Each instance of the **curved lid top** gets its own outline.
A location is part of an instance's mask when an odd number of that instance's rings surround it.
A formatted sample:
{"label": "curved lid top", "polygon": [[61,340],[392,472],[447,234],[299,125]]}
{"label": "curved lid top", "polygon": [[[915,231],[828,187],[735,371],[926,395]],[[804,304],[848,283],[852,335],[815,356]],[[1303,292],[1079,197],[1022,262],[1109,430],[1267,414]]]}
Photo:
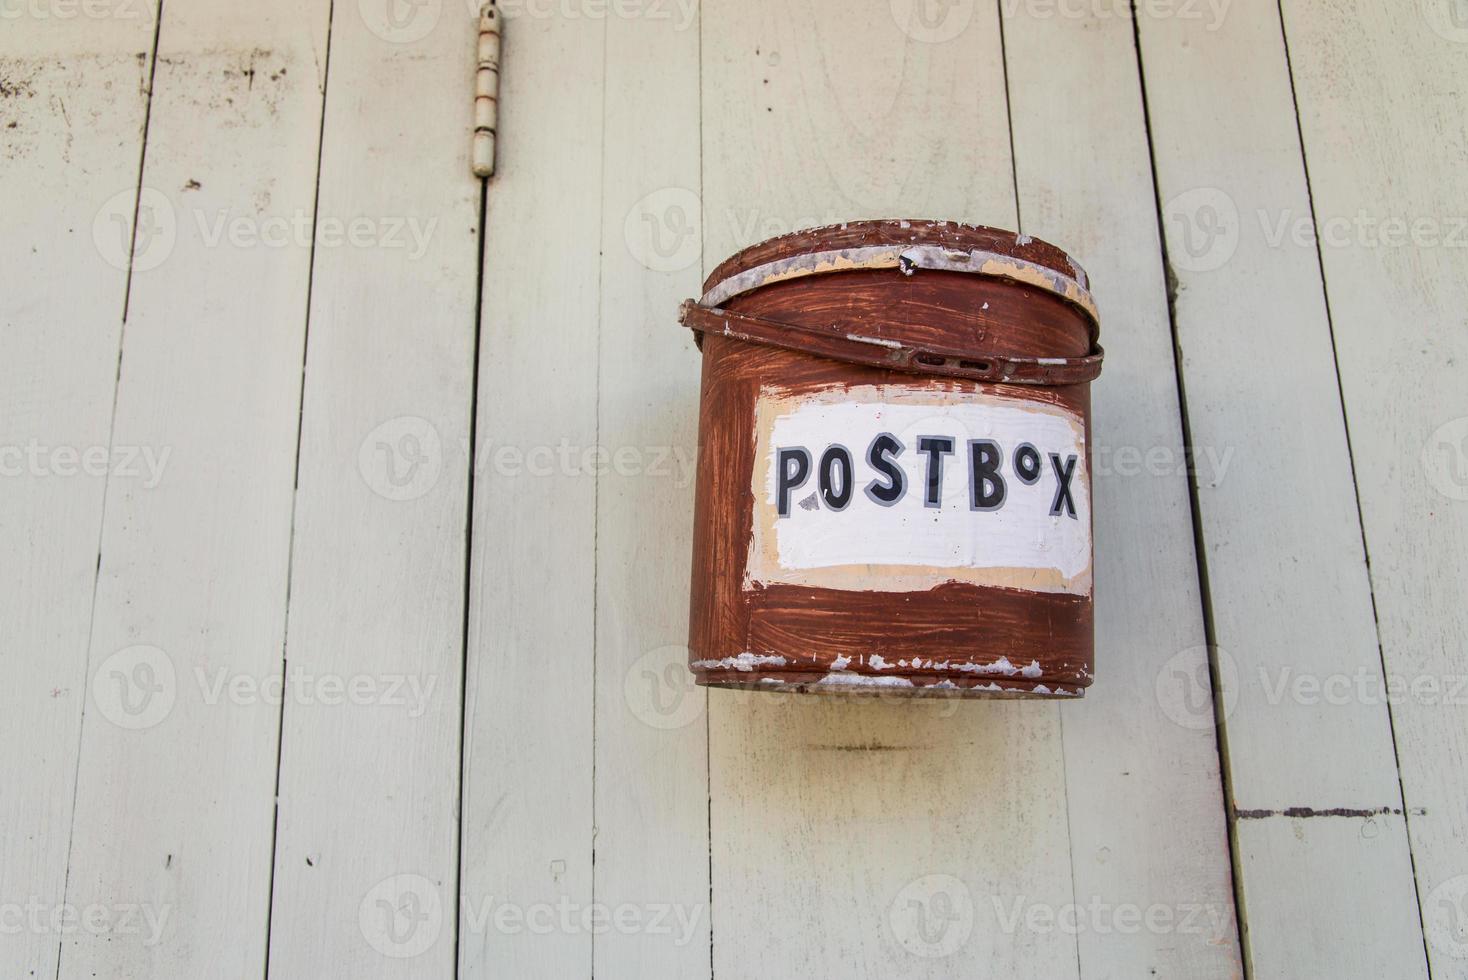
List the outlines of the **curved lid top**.
{"label": "curved lid top", "polygon": [[1091,321],[1093,342],[1099,331],[1099,314],[1090,293],[1086,273],[1074,259],[1058,247],[1032,237],[998,229],[946,221],[885,219],[850,222],[793,232],[747,247],[719,264],[705,282],[699,306],[719,307],[734,297],[766,285],[810,275],[857,269],[897,268],[908,274],[917,268],[961,272],[1006,279],[1052,293],[1084,311]]}
{"label": "curved lid top", "polygon": [[[991,382],[1064,385],[1088,382],[1099,374],[1104,354],[1098,342],[1099,318],[1083,269],[1061,249],[1030,237],[987,227],[932,220],[873,220],[826,226],[783,235],[749,247],[721,263],[705,281],[703,297],[683,303],[678,320],[702,339],[706,332],[879,368]],[[873,309],[868,291],[866,309],[857,298],[877,281],[870,276],[855,277],[853,292],[838,287],[836,303],[825,274],[843,272],[871,273],[889,269],[908,281],[920,270],[968,274],[980,279],[1001,280],[1021,288],[1006,291],[1013,299],[992,293],[979,309],[947,309],[941,323],[906,315],[901,302]],[[770,303],[725,308],[728,301],[750,294],[791,297],[784,284],[815,276],[827,285],[813,292],[807,315],[770,314]],[[986,337],[992,324],[1006,324],[1007,343],[996,346]],[[927,299],[919,304],[942,310]],[[1043,337],[1037,349],[1024,350]]]}

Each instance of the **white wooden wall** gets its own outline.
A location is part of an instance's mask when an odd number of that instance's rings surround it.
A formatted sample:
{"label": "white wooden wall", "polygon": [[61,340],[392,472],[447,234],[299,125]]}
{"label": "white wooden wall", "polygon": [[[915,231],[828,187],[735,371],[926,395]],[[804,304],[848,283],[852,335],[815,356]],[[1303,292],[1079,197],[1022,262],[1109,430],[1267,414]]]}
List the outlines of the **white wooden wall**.
{"label": "white wooden wall", "polygon": [[[1468,977],[1468,614],[1468,320],[1468,11],[1452,1],[1124,0],[518,0],[505,8],[498,175],[482,185],[467,166],[476,15],[470,0],[100,0],[0,5],[0,677],[0,977],[666,977]],[[1107,368],[1094,388],[1098,683],[1080,703],[881,703],[695,689],[684,663],[699,356],[673,312],[727,254],[767,236],[833,220],[937,216],[1019,229],[1068,247],[1089,270],[1102,311]]]}

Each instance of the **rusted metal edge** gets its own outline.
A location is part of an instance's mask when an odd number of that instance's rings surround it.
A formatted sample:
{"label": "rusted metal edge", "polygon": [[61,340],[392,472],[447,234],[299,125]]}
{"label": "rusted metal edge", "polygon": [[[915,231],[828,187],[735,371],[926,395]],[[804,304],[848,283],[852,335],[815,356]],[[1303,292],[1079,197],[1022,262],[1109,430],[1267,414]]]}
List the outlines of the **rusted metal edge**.
{"label": "rusted metal edge", "polygon": [[1099,312],[1089,290],[1078,280],[1039,263],[996,252],[978,249],[962,250],[936,245],[875,245],[804,253],[773,261],[731,276],[710,288],[698,302],[705,307],[721,307],[732,298],[774,283],[815,275],[849,270],[895,268],[908,276],[920,269],[966,273],[1004,279],[1046,291],[1082,309],[1091,319],[1093,342],[1099,332]]}
{"label": "rusted metal edge", "polygon": [[703,333],[713,333],[749,342],[808,353],[872,367],[994,383],[1049,385],[1068,385],[1089,382],[1100,375],[1104,353],[1096,343],[1087,355],[1076,357],[1024,357],[975,355],[951,349],[920,347],[892,339],[871,337],[845,331],[838,325],[820,327],[795,324],[706,306],[689,299],[680,306],[679,322],[698,333],[700,346]]}

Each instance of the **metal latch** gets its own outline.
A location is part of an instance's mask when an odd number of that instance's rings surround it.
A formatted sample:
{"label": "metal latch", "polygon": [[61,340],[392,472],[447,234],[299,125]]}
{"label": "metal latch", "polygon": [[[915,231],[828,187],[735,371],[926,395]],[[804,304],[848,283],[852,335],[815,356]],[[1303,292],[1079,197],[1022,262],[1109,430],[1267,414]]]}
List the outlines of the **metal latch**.
{"label": "metal latch", "polygon": [[472,167],[474,175],[481,178],[492,177],[495,167],[497,115],[501,40],[499,11],[493,0],[488,0],[481,9],[477,45],[477,61],[472,152]]}

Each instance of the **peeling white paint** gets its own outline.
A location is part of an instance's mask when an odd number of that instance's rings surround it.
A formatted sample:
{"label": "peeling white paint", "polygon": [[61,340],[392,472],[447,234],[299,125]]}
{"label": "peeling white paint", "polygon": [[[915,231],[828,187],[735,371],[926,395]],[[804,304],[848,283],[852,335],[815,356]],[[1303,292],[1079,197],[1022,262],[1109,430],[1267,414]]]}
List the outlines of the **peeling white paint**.
{"label": "peeling white paint", "polygon": [[929,244],[863,246],[797,254],[745,270],[717,284],[703,295],[699,304],[708,307],[722,306],[731,298],[773,283],[831,272],[858,269],[897,268],[910,276],[916,268],[960,272],[1005,279],[1036,287],[1055,294],[1078,306],[1099,322],[1099,314],[1093,298],[1084,284],[1084,274],[1069,256],[1065,258],[1079,278],[1074,278],[1044,265],[1010,255],[979,249],[965,251]]}
{"label": "peeling white paint", "polygon": [[853,688],[868,687],[914,687],[913,682],[907,678],[892,676],[875,676],[847,672],[843,673],[829,673],[812,686],[821,687]]}
{"label": "peeling white paint", "polygon": [[751,652],[745,652],[733,657],[728,657],[717,660],[706,659],[694,661],[692,665],[695,669],[708,670],[722,669],[726,670],[733,669],[748,672],[759,666],[773,666],[782,667],[787,664],[786,658],[779,655],[758,655]]}
{"label": "peeling white paint", "polygon": [[[1024,667],[1017,667],[1006,657],[1002,657],[990,663],[983,663],[925,660],[921,658],[914,658],[910,663],[911,669],[926,671],[956,671],[984,676],[999,675],[1008,677],[1021,676],[1028,679],[1039,678],[1043,672],[1038,662],[1034,660]],[[909,666],[908,662],[904,661],[898,664],[904,667]]]}
{"label": "peeling white paint", "polygon": [[881,338],[869,337],[861,335],[849,333],[845,335],[846,339],[851,341],[900,350],[903,346],[901,342]]}

